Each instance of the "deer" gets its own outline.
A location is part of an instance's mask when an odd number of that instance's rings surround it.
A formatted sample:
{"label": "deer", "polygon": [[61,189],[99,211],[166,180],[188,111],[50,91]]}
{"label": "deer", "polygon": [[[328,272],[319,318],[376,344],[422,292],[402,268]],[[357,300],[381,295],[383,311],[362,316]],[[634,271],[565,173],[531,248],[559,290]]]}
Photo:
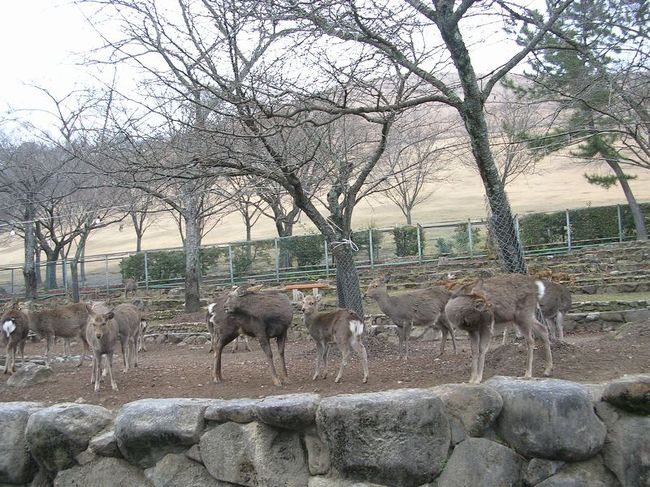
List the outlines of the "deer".
{"label": "deer", "polygon": [[147,310],[147,304],[141,299],[137,298],[132,300],[132,304],[139,310],[141,315],[140,320],[140,327],[137,340],[137,352],[143,351],[147,352],[145,340],[145,335],[148,329]]}
{"label": "deer", "polygon": [[11,306],[2,313],[0,319],[2,338],[6,344],[6,348],[4,374],[13,373],[16,371],[16,353],[19,349],[21,356],[21,362],[24,367],[25,362],[24,349],[29,330],[29,322],[28,318],[21,310],[18,302],[14,302]]}
{"label": "deer", "polygon": [[390,318],[397,327],[399,343],[399,354],[402,358],[402,348],[404,348],[404,360],[408,358],[408,340],[412,326],[431,326],[440,329],[442,333],[440,351],[440,355],[444,354],[447,335],[451,335],[454,352],[456,354],[456,344],[454,332],[444,313],[444,308],[451,294],[446,288],[438,286],[412,291],[395,296],[390,296],[387,291],[387,284],[392,276],[388,274],[374,279],[369,283],[367,290],[364,294],[364,298],[368,297],[376,300],[382,312]]}
{"label": "deer", "polygon": [[32,311],[26,310],[26,314],[29,321],[29,329],[46,339],[45,358],[46,364],[49,365],[50,359],[50,350],[56,336],[66,339],[77,337],[81,340],[83,346],[83,350],[80,356],[80,360],[77,366],[83,365],[84,355],[89,349],[89,345],[87,340],[85,331],[88,314],[86,304],[82,303],[71,304],[38,311]]}
{"label": "deer", "polygon": [[445,307],[445,314],[453,326],[468,333],[471,347],[472,363],[469,384],[481,384],[486,354],[490,344],[495,319],[491,304],[487,300],[485,296],[479,293],[470,293],[451,296]]}
{"label": "deer", "polygon": [[564,340],[564,318],[570,309],[572,304],[571,294],[567,287],[563,284],[548,280],[541,280],[545,287],[545,292],[540,300],[539,304],[543,317],[549,324],[549,328],[551,336],[559,340]]}
{"label": "deer", "polygon": [[303,322],[309,333],[316,343],[317,351],[317,359],[315,372],[312,381],[320,377],[325,379],[327,375],[327,360],[330,344],[335,342],[342,355],[342,359],[338,373],[335,379],[335,383],[339,383],[348,360],[351,348],[355,350],[361,360],[363,371],[363,383],[367,383],[368,377],[368,363],[366,349],[361,341],[361,337],[364,331],[364,324],[362,319],[354,312],[348,309],[339,309],[327,312],[319,312],[319,307],[321,296],[304,296],[302,304]]}
{"label": "deer", "polygon": [[535,313],[539,302],[542,298],[546,289],[544,282],[523,274],[506,274],[483,279],[465,285],[455,292],[455,296],[477,294],[483,296],[485,301],[490,304],[493,315],[495,326],[513,322],[524,337],[527,347],[527,364],[524,379],[532,378],[534,334],[542,338],[544,343],[546,364],[544,372],[544,376],[550,376],[553,367],[553,363],[548,330],[536,318]]}
{"label": "deer", "polygon": [[[216,298],[214,303],[208,305],[206,316],[207,327],[211,337],[209,353],[213,353],[218,339],[218,334],[220,329],[218,323],[222,322],[227,319],[227,317],[223,307],[228,294],[225,294]],[[239,347],[242,342],[244,342],[244,346],[247,352],[252,351],[248,340],[248,336],[244,335],[239,335],[234,340],[231,349],[232,354],[239,351]]]}
{"label": "deer", "polygon": [[260,286],[252,287],[243,284],[229,292],[224,302],[223,308],[226,313],[226,320],[221,322],[214,320],[218,338],[214,350],[213,380],[216,384],[222,381],[221,372],[221,357],[223,348],[241,334],[256,337],[267,358],[273,382],[278,387],[282,386],[282,381],[278,376],[273,361],[273,356],[270,344],[271,337],[276,339],[281,365],[280,373],[283,379],[287,378],[286,364],[284,355],[288,329],[291,324],[293,316],[293,311],[291,303],[288,297],[279,291],[266,291],[260,292]]}
{"label": "deer", "polygon": [[[545,287],[545,291],[539,302],[539,308],[543,317],[546,322],[551,338],[562,341],[564,338],[564,326],[563,328],[564,319],[571,307],[572,301],[570,292],[566,286],[560,283],[545,279],[539,279]],[[508,329],[506,326],[503,331],[503,337],[502,344],[506,343]]]}
{"label": "deer", "polygon": [[130,368],[138,366],[138,345],[141,328],[141,312],[135,305],[127,303],[122,303],[113,308],[114,319],[118,325],[118,337],[120,342],[124,366],[123,372],[128,372]]}
{"label": "deer", "polygon": [[102,306],[95,306],[88,304],[87,309],[88,314],[86,332],[86,337],[91,346],[93,353],[93,361],[91,377],[91,384],[94,384],[94,392],[99,392],[102,374],[102,367],[105,363],[105,370],[111,383],[112,390],[119,391],[114,379],[112,371],[113,356],[119,337],[119,325],[115,318],[115,314],[113,310],[109,310]]}
{"label": "deer", "polygon": [[132,296],[134,296],[136,292],[138,287],[137,282],[135,279],[130,277],[130,278],[125,279],[124,284],[124,297],[128,299],[128,293],[131,292]]}

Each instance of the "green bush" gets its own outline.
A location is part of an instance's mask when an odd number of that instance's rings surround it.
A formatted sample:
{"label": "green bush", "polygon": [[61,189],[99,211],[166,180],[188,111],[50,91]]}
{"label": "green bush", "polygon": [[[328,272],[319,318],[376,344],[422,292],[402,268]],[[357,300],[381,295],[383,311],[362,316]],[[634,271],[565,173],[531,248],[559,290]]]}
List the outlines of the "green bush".
{"label": "green bush", "polygon": [[[397,257],[418,255],[418,230],[416,226],[402,226],[393,228],[393,234],[396,250],[395,250]],[[420,244],[422,252],[424,252],[425,242],[422,232],[420,235]]]}
{"label": "green bush", "polygon": [[446,238],[438,238],[436,241],[436,247],[438,254],[451,254],[453,249],[453,245],[451,241],[444,239]]}
{"label": "green bush", "polygon": [[359,252],[366,252],[370,260],[370,234],[372,234],[372,244],[373,258],[377,259],[379,252],[381,242],[383,238],[382,232],[374,228],[369,228],[365,230],[353,232],[351,236],[352,241],[356,244],[359,249]]}
{"label": "green bush", "polygon": [[[455,248],[457,253],[465,253],[469,252],[468,224],[461,224],[456,226],[452,237],[453,243],[453,248]],[[472,246],[474,250],[481,244],[483,239],[480,228],[476,226],[472,226]]]}
{"label": "green bush", "polygon": [[291,261],[295,257],[297,267],[311,266],[320,264],[324,257],[324,239],[322,235],[318,234],[309,234],[311,235],[297,236],[279,239],[279,246],[281,250],[285,250],[289,253]]}
{"label": "green bush", "polygon": [[[615,240],[619,238],[618,218],[616,205],[600,207],[586,207],[568,211],[571,225],[572,241],[584,244],[598,243],[604,239]],[[532,246],[565,242],[567,237],[566,226],[566,211],[549,213],[539,213],[527,215],[520,219],[520,232],[523,244],[527,246]],[[627,206],[621,206],[623,225],[623,237],[628,238],[634,237],[636,233],[631,213]],[[646,222],[650,221],[650,204],[644,202],[641,206]]]}

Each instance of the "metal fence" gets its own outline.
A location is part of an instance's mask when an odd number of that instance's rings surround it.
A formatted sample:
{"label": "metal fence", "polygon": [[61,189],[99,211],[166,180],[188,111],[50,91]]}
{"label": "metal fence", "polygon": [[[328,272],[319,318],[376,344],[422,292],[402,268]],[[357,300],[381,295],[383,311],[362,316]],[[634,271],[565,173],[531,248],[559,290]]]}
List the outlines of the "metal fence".
{"label": "metal fence", "polygon": [[[248,242],[241,242],[201,247],[202,285],[223,286],[249,281],[291,281],[333,277],[335,270],[330,251],[320,235],[313,234]],[[358,249],[355,253],[355,263],[358,268],[376,268],[436,261],[441,258],[449,259],[486,256],[491,246],[486,220],[482,219],[471,220],[419,225],[407,227],[374,228],[353,232],[352,239]],[[172,288],[184,286],[184,256],[182,248],[174,248],[131,253],[126,252],[86,257],[81,264],[80,283],[82,294],[99,296],[121,289],[125,277],[135,277],[140,289]],[[583,221],[578,226],[576,209],[559,212],[536,213],[534,225],[526,222],[533,214],[515,219],[527,255],[546,253],[561,253],[587,246],[634,240],[635,236],[629,229],[625,206],[596,207],[594,211],[611,211],[612,221],[600,226]],[[24,291],[21,265],[0,267],[0,288],[10,295],[21,295]],[[65,259],[56,264],[56,287],[40,291],[41,296],[67,293],[70,284],[68,264]],[[41,263],[38,270],[41,277],[45,279],[45,263]],[[650,218],[650,205],[644,205],[644,210]],[[610,213],[603,213],[606,222]]]}

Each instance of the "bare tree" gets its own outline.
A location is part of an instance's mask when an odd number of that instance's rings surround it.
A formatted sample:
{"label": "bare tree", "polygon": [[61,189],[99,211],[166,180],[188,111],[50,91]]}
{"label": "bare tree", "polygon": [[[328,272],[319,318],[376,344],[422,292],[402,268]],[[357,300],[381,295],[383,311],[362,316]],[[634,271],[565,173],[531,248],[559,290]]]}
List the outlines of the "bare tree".
{"label": "bare tree", "polygon": [[445,125],[437,130],[430,124],[423,121],[426,116],[433,115],[431,111],[425,110],[414,110],[405,117],[411,120],[408,124],[404,123],[399,125],[393,131],[383,160],[380,164],[380,170],[384,172],[382,185],[383,195],[395,204],[402,212],[408,225],[412,225],[412,212],[415,207],[429,200],[435,191],[431,183],[444,181],[446,177],[446,163],[441,156],[446,152],[442,132],[447,132],[454,124]]}
{"label": "bare tree", "polygon": [[143,237],[147,229],[151,227],[156,221],[160,213],[157,207],[158,200],[152,195],[146,192],[131,187],[125,195],[127,206],[126,210],[131,220],[136,236],[136,252],[141,252],[142,248],[142,243]]}

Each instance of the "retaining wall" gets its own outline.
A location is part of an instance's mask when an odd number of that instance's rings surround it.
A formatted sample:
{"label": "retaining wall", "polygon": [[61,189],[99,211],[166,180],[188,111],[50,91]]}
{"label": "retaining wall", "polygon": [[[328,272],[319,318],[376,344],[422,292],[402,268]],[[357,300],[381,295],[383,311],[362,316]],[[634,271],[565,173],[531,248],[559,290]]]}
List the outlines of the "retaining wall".
{"label": "retaining wall", "polygon": [[312,393],[237,400],[197,399],[150,399],[128,403],[116,412],[94,405],[70,403],[48,407],[35,403],[0,403],[0,485],[101,486],[251,486],[340,487],[363,486],[591,486],[648,486],[650,475],[650,375],[627,377],[601,386],[586,386],[562,380],[521,380],[498,376],[479,386],[455,384],[426,389],[407,389],[364,394],[323,397]]}

